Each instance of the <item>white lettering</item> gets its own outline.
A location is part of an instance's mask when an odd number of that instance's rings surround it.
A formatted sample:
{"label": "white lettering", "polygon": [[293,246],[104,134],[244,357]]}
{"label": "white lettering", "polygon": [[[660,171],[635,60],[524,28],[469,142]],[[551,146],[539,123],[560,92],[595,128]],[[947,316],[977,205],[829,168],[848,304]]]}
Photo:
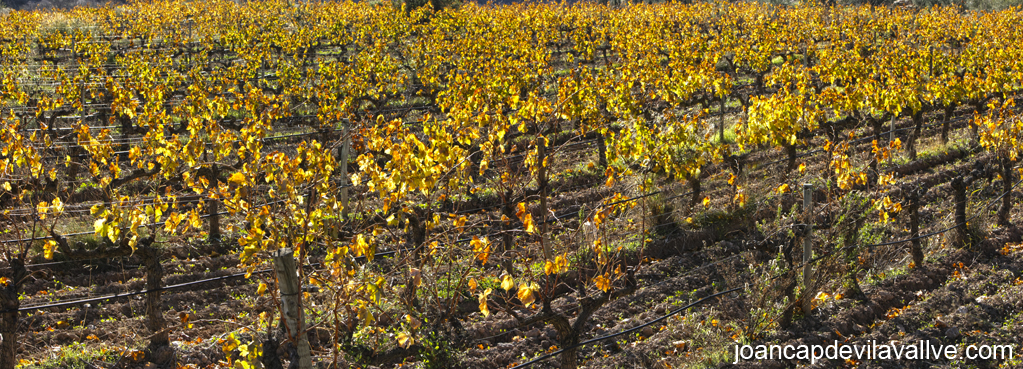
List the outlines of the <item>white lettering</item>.
{"label": "white lettering", "polygon": [[797,353],[797,359],[808,360],[810,359],[810,352],[809,347],[805,345],[801,345],[798,350]]}
{"label": "white lettering", "polygon": [[819,359],[824,358],[825,353],[825,349],[819,345],[813,345],[811,348],[811,364],[815,364]]}
{"label": "white lettering", "polygon": [[885,344],[878,347],[878,351],[874,354],[876,354],[876,358],[884,360],[891,360],[892,356],[891,351],[892,347],[889,345]]}
{"label": "white lettering", "polygon": [[929,353],[934,355],[928,355],[928,359],[940,359],[941,353],[943,350],[944,345],[941,345],[931,346],[929,341],[928,340],[929,352]]}
{"label": "white lettering", "polygon": [[839,351],[840,358],[843,360],[847,360],[851,358],[853,353],[854,353],[854,349],[852,346],[844,345],[840,347]]}
{"label": "white lettering", "polygon": [[834,340],[833,344],[828,346],[825,350],[825,357],[826,357],[830,360],[834,360],[838,359],[838,357],[839,345],[837,340]]}
{"label": "white lettering", "polygon": [[902,354],[906,347],[899,345],[898,346],[893,343],[889,345],[892,347],[892,351],[894,351],[896,360],[900,360],[902,358]]}
{"label": "white lettering", "polygon": [[869,354],[868,349],[869,351],[870,346],[864,345],[862,346],[856,346],[856,356],[857,360],[861,360],[868,359]]}

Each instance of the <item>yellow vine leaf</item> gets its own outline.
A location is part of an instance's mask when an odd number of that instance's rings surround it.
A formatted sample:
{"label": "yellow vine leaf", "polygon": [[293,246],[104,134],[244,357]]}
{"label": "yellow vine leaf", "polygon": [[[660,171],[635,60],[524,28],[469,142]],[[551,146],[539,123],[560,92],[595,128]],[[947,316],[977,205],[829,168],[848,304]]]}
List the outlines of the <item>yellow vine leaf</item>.
{"label": "yellow vine leaf", "polygon": [[597,288],[606,293],[610,288],[610,280],[603,274],[594,278],[594,282]]}
{"label": "yellow vine leaf", "polygon": [[534,223],[531,214],[526,214],[524,218],[523,217],[523,222],[524,228],[526,232],[531,234],[536,232]]}
{"label": "yellow vine leaf", "polygon": [[223,352],[228,353],[232,352],[236,348],[240,345],[240,342],[235,336],[233,332],[227,339],[223,339],[219,342],[223,345],[222,348]]}
{"label": "yellow vine leaf", "polygon": [[54,250],[56,249],[57,245],[56,241],[52,240],[48,240],[44,246],[44,258],[50,261],[53,257]]}
{"label": "yellow vine leaf", "polygon": [[491,249],[488,240],[485,238],[481,239],[477,236],[473,236],[471,243],[472,247],[477,259],[483,263],[486,264],[489,258],[490,253]]}
{"label": "yellow vine leaf", "polygon": [[60,199],[59,197],[55,197],[51,204],[54,211],[54,215],[59,215],[63,213],[64,209],[64,205]]}
{"label": "yellow vine leaf", "polygon": [[45,220],[48,210],[48,203],[44,201],[45,202],[39,202],[36,207],[39,217],[40,220]]}
{"label": "yellow vine leaf", "polygon": [[403,331],[396,334],[396,338],[400,346],[406,349],[412,345],[415,341],[411,334]]}
{"label": "yellow vine leaf", "polygon": [[549,274],[553,274],[562,273],[568,271],[568,262],[566,254],[555,256],[555,260],[553,262],[547,261],[545,265],[545,273]]}
{"label": "yellow vine leaf", "polygon": [[484,317],[488,317],[490,313],[488,309],[487,301],[487,297],[492,293],[492,289],[488,288],[479,295],[479,307],[481,312],[483,313]]}
{"label": "yellow vine leaf", "polygon": [[555,273],[562,273],[568,271],[568,261],[565,253],[557,256],[554,263],[556,267]]}
{"label": "yellow vine leaf", "polygon": [[522,283],[519,288],[517,295],[518,299],[527,307],[530,307],[535,300],[535,292],[539,290],[539,286],[534,282],[532,283]]}
{"label": "yellow vine leaf", "polygon": [[367,260],[372,261],[373,257],[372,248],[366,240],[364,235],[360,234],[356,236],[355,243],[353,249],[355,252],[355,256],[366,256]]}
{"label": "yellow vine leaf", "polygon": [[503,276],[501,286],[505,291],[508,291],[514,288],[514,280],[511,276],[507,274]]}
{"label": "yellow vine leaf", "polygon": [[97,236],[101,236],[105,235],[106,227],[106,218],[100,218],[102,219],[97,219],[94,223],[94,231]]}
{"label": "yellow vine leaf", "polygon": [[234,172],[230,177],[228,181],[231,183],[239,185],[245,183],[246,179],[244,175],[240,172]]}

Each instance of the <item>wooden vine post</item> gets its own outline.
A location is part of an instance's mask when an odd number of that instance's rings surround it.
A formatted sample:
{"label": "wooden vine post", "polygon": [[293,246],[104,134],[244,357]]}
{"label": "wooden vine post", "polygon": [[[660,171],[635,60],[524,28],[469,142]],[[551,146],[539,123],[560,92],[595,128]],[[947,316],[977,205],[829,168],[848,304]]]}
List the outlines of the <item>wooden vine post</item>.
{"label": "wooden vine post", "polygon": [[[211,245],[219,251],[221,244],[221,240],[219,210],[219,200],[213,199],[207,201],[208,211],[208,224],[209,228],[208,235],[208,239]],[[210,183],[216,185],[220,175],[218,167],[216,163],[213,163],[211,169],[213,178],[211,179]]]}
{"label": "wooden vine post", "polygon": [[539,167],[537,171],[538,193],[540,197],[540,228],[539,232],[542,249],[545,260],[555,260],[551,246],[547,237],[548,191],[549,177],[548,179],[547,164],[548,158],[553,159],[547,155],[546,139],[537,139],[537,145],[538,151],[537,156],[537,160]]}
{"label": "wooden vine post", "polygon": [[13,258],[10,262],[10,282],[5,286],[0,287],[0,307],[3,311],[0,315],[0,369],[15,369],[18,363],[17,356],[18,340],[18,321],[20,304],[19,295],[23,282],[28,275],[24,262],[21,258]]}
{"label": "wooden vine post", "polygon": [[161,300],[162,279],[164,272],[160,260],[161,252],[150,246],[152,239],[147,239],[143,242],[144,246],[140,247],[136,251],[143,260],[146,270],[146,286],[147,292],[145,296],[146,306],[146,325],[151,333],[148,351],[147,360],[159,365],[173,364],[174,358],[173,350],[170,346],[169,331],[166,327]]}
{"label": "wooden vine post", "polygon": [[965,181],[962,176],[954,178],[951,182],[951,186],[954,194],[955,208],[955,220],[956,226],[954,242],[958,248],[968,246],[970,239],[966,213],[966,192],[967,186]]}
{"label": "wooden vine post", "polygon": [[813,188],[812,184],[804,183],[803,188],[804,203],[803,201],[804,219],[806,228],[803,238],[803,291],[802,308],[804,316],[809,315],[813,298],[812,291],[813,284],[811,263],[812,255],[811,235],[812,229],[812,217],[811,213]]}
{"label": "wooden vine post", "polygon": [[144,252],[140,253],[143,257],[146,269],[146,285],[148,292],[146,294],[146,307],[148,323],[147,324],[154,335],[151,339],[151,345],[155,347],[169,344],[169,338],[167,332],[163,330],[165,323],[162,312],[160,300],[160,295],[161,283],[163,272],[162,266],[159,261],[158,255],[152,250],[147,250]]}
{"label": "wooden vine post", "polygon": [[301,300],[301,292],[294,255],[294,251],[290,248],[284,248],[272,254],[276,270],[281,299],[282,315],[285,321],[284,329],[287,336],[287,340],[292,342],[297,349],[299,369],[311,369],[311,349],[307,337]]}
{"label": "wooden vine post", "polygon": [[914,129],[911,135],[907,144],[907,151],[909,155],[910,160],[916,160],[918,157],[918,151],[916,147],[916,144],[920,137],[922,128],[923,120],[923,110],[919,110],[912,114],[912,118],[914,125]]}
{"label": "wooden vine post", "polygon": [[890,143],[895,141],[896,121],[896,115],[891,116],[890,125],[889,137],[888,142]]}
{"label": "wooden vine post", "polygon": [[597,132],[597,141],[599,167],[603,169],[607,167],[607,149],[605,141],[604,135],[599,129]]}
{"label": "wooden vine post", "polygon": [[725,140],[725,115],[726,101],[726,97],[722,97],[719,102],[720,117],[719,122],[719,144],[724,144]]}
{"label": "wooden vine post", "polygon": [[921,198],[926,190],[922,189],[914,189],[909,191],[908,195],[910,216],[910,229],[912,234],[911,255],[915,266],[918,267],[922,266],[923,260],[922,243],[920,239],[919,222],[919,210]]}
{"label": "wooden vine post", "polygon": [[941,132],[941,136],[942,144],[947,144],[948,142],[949,129],[951,118],[954,113],[955,105],[947,105],[944,109],[943,120]]}
{"label": "wooden vine post", "polygon": [[1014,179],[1013,174],[1013,163],[1008,156],[1003,156],[998,159],[1001,171],[1003,190],[1002,202],[997,214],[997,224],[1001,226],[1009,226],[1011,209],[1013,204],[1012,199],[1012,191]]}
{"label": "wooden vine post", "polygon": [[[338,154],[339,156],[337,160],[339,167],[341,179],[340,187],[342,208],[342,214],[346,216],[349,212],[349,187],[348,168],[349,154],[350,156],[351,137],[350,124],[344,123],[343,138],[342,137],[343,142]],[[350,184],[354,186],[359,184]]]}

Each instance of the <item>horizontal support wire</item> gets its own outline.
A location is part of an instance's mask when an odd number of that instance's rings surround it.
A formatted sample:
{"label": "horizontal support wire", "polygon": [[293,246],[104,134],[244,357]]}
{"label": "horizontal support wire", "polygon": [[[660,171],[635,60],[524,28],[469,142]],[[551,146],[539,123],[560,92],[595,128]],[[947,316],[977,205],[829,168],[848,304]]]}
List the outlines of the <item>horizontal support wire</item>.
{"label": "horizontal support wire", "polygon": [[[511,369],[519,369],[524,368],[557,355],[568,349],[573,349],[594,343],[617,337],[637,331],[694,307],[710,299],[730,293],[746,289],[746,287],[736,287],[707,296],[638,326],[581,342],[575,345],[552,352],[513,367]],[[864,245],[852,245],[832,250],[819,256],[769,278],[769,282],[799,269],[808,264],[813,264],[833,255],[837,252],[855,248],[870,248],[893,245],[931,237],[935,235],[946,233],[973,220],[996,201],[1011,193],[1023,180],[1022,179],[1014,184],[1010,190],[989,201],[964,223],[954,225],[938,231],[915,237],[881,243]]]}

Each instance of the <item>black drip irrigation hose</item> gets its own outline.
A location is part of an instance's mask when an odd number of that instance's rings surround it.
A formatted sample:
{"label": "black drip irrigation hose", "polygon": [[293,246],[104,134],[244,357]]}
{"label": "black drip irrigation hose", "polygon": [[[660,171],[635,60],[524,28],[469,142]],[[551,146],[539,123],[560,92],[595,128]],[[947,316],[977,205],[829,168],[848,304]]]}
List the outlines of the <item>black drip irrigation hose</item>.
{"label": "black drip irrigation hose", "polygon": [[[617,337],[640,330],[698,305],[710,299],[733,292],[744,290],[746,287],[736,287],[707,296],[672,311],[662,316],[635,327],[581,342],[575,345],[552,352],[513,367],[510,369],[520,369],[550,358],[567,350]],[[858,247],[869,248],[892,245],[929,237],[950,231],[964,224],[958,224],[942,230],[911,238],[869,245],[853,245],[833,250],[771,277],[767,281],[772,281],[801,268],[806,265],[815,263],[833,255],[837,252]],[[991,200],[976,213],[968,219],[967,223],[981,214],[985,209],[998,200],[1012,192],[1014,188],[1023,182],[1022,178],[1008,191]]]}
{"label": "black drip irrigation hose", "polygon": [[[275,269],[262,269],[256,271],[232,274],[177,284],[164,286],[154,289],[150,289],[89,298],[39,305],[20,307],[16,310],[12,309],[6,310],[0,310],[0,314],[14,312],[31,311],[43,309],[61,307],[78,305],[88,303],[104,301],[117,298],[127,297],[146,294],[150,292],[169,291],[211,282],[215,282],[271,272]],[[322,265],[321,263],[314,263],[309,266],[317,266]]]}
{"label": "black drip irrigation hose", "polygon": [[99,302],[116,298],[127,297],[145,294],[151,292],[166,291],[173,290],[205,283],[237,278],[252,274],[252,275],[266,273],[272,271],[272,269],[265,269],[249,273],[239,273],[195,281],[160,287],[160,288],[123,293],[104,296],[50,304],[24,307],[20,307],[16,310],[12,309],[0,311],[0,313],[31,311],[42,309],[60,307],[71,306],[95,302]]}
{"label": "black drip irrigation hose", "polygon": [[[47,308],[69,306],[143,294],[153,292],[178,289],[198,284],[269,272],[270,268],[259,271],[240,273],[162,287],[155,289],[64,302],[52,304],[22,307],[15,311],[29,311]],[[743,287],[737,287],[707,296],[641,325],[611,334],[584,341],[572,346],[549,353],[525,363],[518,365],[512,368],[523,368],[561,353],[567,349],[572,349],[593,343],[621,336],[647,327],[718,296],[744,289]],[[772,277],[768,280],[774,280],[807,264],[812,264],[832,255],[838,251],[858,247],[871,248],[892,245],[930,237],[950,231],[962,225],[957,224],[938,231],[906,239],[875,244],[865,245],[853,245],[834,250],[805,262],[801,265]],[[650,193],[623,200],[616,201],[602,206],[612,206],[641,199],[661,193],[663,191],[655,191]],[[1012,192],[1023,180],[1023,178],[1012,186],[1009,191],[1003,193],[982,206],[981,210],[985,209],[998,200]],[[735,257],[734,255],[723,259],[706,264],[688,272],[690,273]],[[374,257],[381,257],[395,254],[399,250],[374,253]],[[93,232],[82,232],[63,235],[68,236],[95,233]],[[814,150],[801,156],[811,155],[824,150]],[[980,215],[979,211],[968,219],[967,223]],[[63,262],[35,264],[35,266],[58,264]],[[692,194],[685,193],[671,197],[675,198]],[[284,200],[259,205],[264,207]],[[4,310],[0,313],[12,312],[15,310]],[[15,240],[1,242],[27,241],[25,240]],[[555,216],[553,221],[557,221],[560,217]],[[466,242],[458,239],[455,243]],[[222,212],[217,215],[227,214],[229,212]],[[654,227],[662,226],[666,224],[660,224]],[[961,117],[956,120],[966,119]],[[362,256],[355,259],[367,257]],[[934,123],[940,124],[945,122]]]}

